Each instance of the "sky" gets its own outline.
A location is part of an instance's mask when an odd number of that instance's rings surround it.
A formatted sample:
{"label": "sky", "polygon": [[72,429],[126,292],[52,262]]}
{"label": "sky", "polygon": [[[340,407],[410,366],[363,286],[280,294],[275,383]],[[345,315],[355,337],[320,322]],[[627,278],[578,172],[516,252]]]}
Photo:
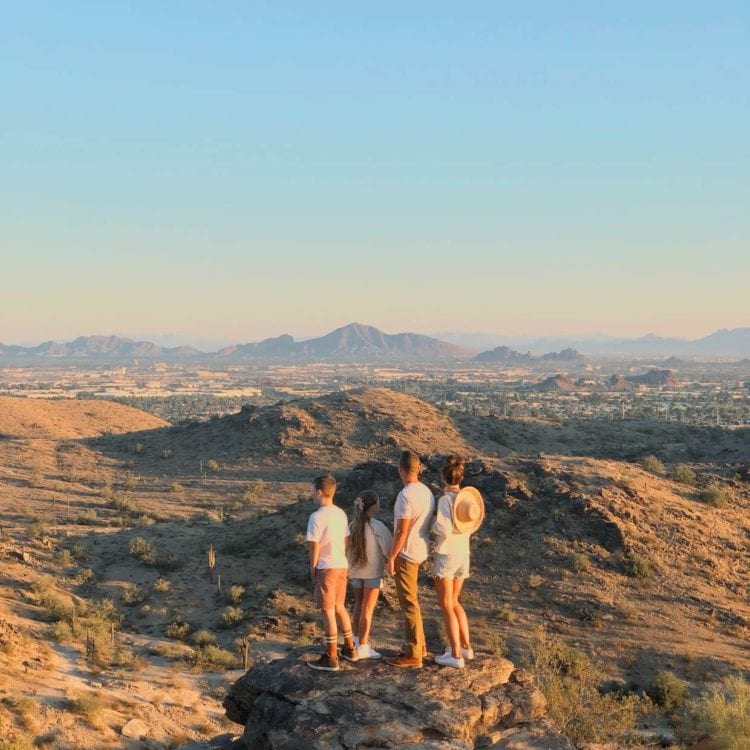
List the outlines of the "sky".
{"label": "sky", "polygon": [[173,334],[250,341],[287,332],[304,338],[355,320],[390,331],[474,331],[503,334],[703,335],[719,327],[750,326],[750,6],[746,1],[512,2],[176,2],[68,2],[7,3],[0,34],[0,343],[30,342],[98,333]]}

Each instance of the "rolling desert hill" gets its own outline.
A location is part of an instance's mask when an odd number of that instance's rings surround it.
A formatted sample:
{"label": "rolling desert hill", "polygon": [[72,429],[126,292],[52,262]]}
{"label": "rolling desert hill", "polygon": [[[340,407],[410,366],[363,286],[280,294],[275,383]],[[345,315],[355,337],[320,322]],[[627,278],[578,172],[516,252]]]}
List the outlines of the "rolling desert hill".
{"label": "rolling desert hill", "polygon": [[[145,432],[132,436],[116,436],[96,441],[101,448],[127,454],[135,440],[142,444],[141,459],[151,461],[160,471],[186,463],[196,467],[200,460],[216,459],[229,466],[236,464],[244,465],[312,467],[321,470],[350,467],[361,461],[375,459],[392,460],[406,446],[421,453],[458,451],[468,451],[468,446],[448,417],[422,400],[384,388],[363,388],[312,399],[299,399],[262,407],[246,406],[238,413],[204,422]],[[161,460],[165,450],[173,452],[169,462]]]}
{"label": "rolling desert hill", "polygon": [[150,414],[134,408],[103,400],[85,400],[63,399],[59,400],[0,397],[0,436],[18,438],[75,439],[93,437],[109,433],[117,434],[165,427],[168,423]]}

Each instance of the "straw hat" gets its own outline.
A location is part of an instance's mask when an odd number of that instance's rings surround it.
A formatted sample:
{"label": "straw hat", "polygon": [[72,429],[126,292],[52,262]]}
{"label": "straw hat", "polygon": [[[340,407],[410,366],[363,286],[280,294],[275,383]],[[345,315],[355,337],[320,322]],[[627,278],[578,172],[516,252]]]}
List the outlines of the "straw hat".
{"label": "straw hat", "polygon": [[485,512],[483,498],[477,489],[473,487],[465,487],[459,491],[454,501],[452,514],[453,520],[454,532],[459,533],[475,533],[480,527],[484,519]]}

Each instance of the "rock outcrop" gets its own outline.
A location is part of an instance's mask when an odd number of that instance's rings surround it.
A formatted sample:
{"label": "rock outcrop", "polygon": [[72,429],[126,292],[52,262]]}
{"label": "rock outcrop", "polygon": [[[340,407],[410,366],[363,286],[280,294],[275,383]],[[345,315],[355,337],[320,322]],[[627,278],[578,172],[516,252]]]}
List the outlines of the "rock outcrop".
{"label": "rock outcrop", "polygon": [[355,750],[359,748],[398,748],[402,750],[469,750],[476,747],[533,750],[573,750],[573,746],[543,720],[546,701],[528,672],[516,669],[511,661],[480,655],[463,670],[442,669],[427,662],[422,670],[399,670],[381,662],[343,663],[339,673],[315,672],[304,663],[317,655],[308,650],[265,664],[254,666],[232,686],[223,703],[229,719],[244,726],[243,741],[249,750]]}

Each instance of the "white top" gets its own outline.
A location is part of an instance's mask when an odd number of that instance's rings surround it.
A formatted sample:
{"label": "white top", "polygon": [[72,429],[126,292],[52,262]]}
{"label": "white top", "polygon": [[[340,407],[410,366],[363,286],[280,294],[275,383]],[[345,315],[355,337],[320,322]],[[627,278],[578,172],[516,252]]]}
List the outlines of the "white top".
{"label": "white top", "polygon": [[384,574],[385,562],[390,552],[392,541],[392,535],[387,526],[377,519],[370,519],[365,525],[365,549],[367,562],[363,565],[357,566],[350,562],[349,577],[363,579],[382,578]]}
{"label": "white top", "polygon": [[434,497],[428,487],[420,482],[406,484],[397,497],[394,509],[394,517],[396,521],[403,519],[410,519],[414,520],[400,555],[409,561],[420,564],[427,559],[429,552],[429,529],[435,505]]}
{"label": "white top", "polygon": [[319,543],[319,555],[316,569],[348,569],[348,562],[345,551],[345,540],[349,536],[348,521],[346,514],[342,509],[334,505],[321,507],[310,515],[306,536],[306,541]]}
{"label": "white top", "polygon": [[448,492],[439,498],[437,508],[437,514],[432,527],[432,532],[436,539],[435,552],[439,554],[468,558],[470,553],[470,533],[455,533],[453,525],[452,509],[457,493]]}

